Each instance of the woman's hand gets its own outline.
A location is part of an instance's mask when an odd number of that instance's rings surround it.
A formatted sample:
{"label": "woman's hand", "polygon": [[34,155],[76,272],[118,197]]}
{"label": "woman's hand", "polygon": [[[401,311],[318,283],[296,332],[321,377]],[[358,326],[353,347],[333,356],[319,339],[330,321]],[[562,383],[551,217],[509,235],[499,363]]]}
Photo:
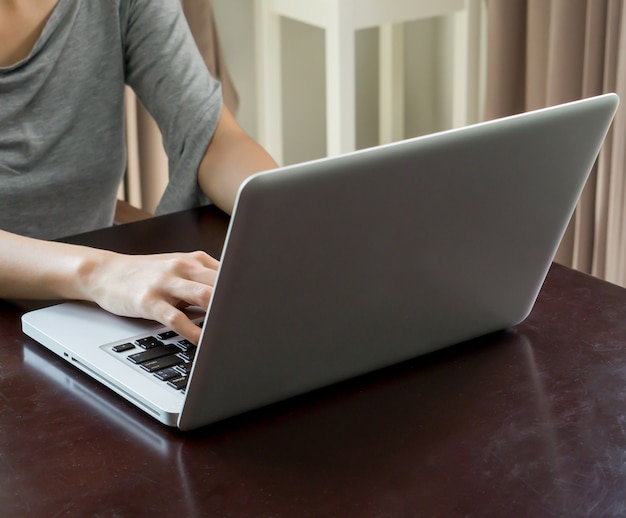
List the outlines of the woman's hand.
{"label": "woman's hand", "polygon": [[194,343],[199,343],[201,329],[192,322],[181,309],[190,306],[198,306],[206,310],[213,292],[219,262],[205,253],[200,251],[189,253],[176,253],[138,256],[104,252],[86,261],[79,271],[79,281],[86,298],[95,302],[106,310],[119,315],[149,319],[158,321]]}
{"label": "woman's hand", "polygon": [[73,299],[93,301],[108,311],[122,316],[137,317],[158,321],[194,343],[198,343],[201,331],[180,309],[192,305],[206,309],[213,292],[219,262],[203,252],[178,253],[147,255],[128,255],[82,246],[39,240],[16,235],[0,230],[0,298],[27,299]]}

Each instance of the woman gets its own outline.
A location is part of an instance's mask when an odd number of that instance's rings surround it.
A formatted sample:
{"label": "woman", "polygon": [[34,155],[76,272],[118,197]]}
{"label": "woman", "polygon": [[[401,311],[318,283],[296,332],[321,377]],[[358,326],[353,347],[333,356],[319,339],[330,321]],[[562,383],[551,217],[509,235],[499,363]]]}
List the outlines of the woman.
{"label": "woman", "polygon": [[156,213],[170,212],[210,201],[230,213],[240,183],[252,173],[277,166],[273,159],[243,132],[222,102],[220,84],[209,74],[189,32],[178,0],[0,0],[0,298],[65,298],[89,300],[116,314],[157,320],[195,343],[201,331],[179,309],[189,304],[207,307],[219,262],[204,253],[131,256],[46,240],[111,224],[117,189],[125,168],[123,97],[125,84],[130,85],[160,126],[169,160],[170,180]]}

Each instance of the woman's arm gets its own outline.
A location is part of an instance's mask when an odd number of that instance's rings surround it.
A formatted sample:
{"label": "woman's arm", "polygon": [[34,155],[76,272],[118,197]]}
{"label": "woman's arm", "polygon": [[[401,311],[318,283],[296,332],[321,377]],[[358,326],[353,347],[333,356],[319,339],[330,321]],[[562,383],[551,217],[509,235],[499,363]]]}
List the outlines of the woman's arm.
{"label": "woman's arm", "polygon": [[263,148],[246,134],[226,107],[224,105],[215,131],[200,165],[198,173],[198,182],[205,195],[224,211],[231,214],[239,187],[246,178],[257,172],[276,168],[277,164]]}
{"label": "woman's arm", "polygon": [[203,252],[165,254],[142,256],[133,256],[80,246],[38,240],[0,231],[0,298],[41,299],[63,298],[94,301],[105,309],[119,315],[144,318],[158,321],[195,343],[200,339],[200,329],[191,322],[179,308],[190,305],[196,305],[206,309],[213,290],[218,265],[217,261]]}

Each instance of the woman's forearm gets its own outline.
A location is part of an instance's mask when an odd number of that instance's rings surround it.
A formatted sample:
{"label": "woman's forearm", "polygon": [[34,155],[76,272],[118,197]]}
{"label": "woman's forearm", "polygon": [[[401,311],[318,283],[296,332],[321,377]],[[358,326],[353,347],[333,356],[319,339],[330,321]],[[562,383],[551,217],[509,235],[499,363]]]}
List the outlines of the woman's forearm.
{"label": "woman's forearm", "polygon": [[75,245],[44,241],[16,235],[0,230],[0,298],[40,299],[61,298],[83,299],[87,298],[84,285],[87,274],[98,260],[102,260],[108,252]]}
{"label": "woman's forearm", "polygon": [[210,144],[199,167],[198,176],[199,184],[205,194],[219,207],[227,213],[232,214],[236,196],[240,186],[246,178],[257,172],[273,169],[278,166],[271,156],[257,143],[246,134],[237,123],[226,107],[224,107],[217,127]]}
{"label": "woman's forearm", "polygon": [[178,253],[147,255],[127,255],[81,246],[37,240],[0,231],[0,298],[33,299],[75,299],[93,301],[105,309],[118,315],[156,320],[195,343],[199,341],[200,329],[190,321],[181,309],[191,305],[207,308],[212,294],[219,262],[203,252]]}

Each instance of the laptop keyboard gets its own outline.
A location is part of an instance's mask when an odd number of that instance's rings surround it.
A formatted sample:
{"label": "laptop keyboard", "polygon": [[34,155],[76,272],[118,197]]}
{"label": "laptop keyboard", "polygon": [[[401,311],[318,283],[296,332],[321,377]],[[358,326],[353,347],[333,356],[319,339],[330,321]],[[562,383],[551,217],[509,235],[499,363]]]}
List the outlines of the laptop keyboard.
{"label": "laptop keyboard", "polygon": [[[110,349],[115,353],[122,355],[134,366],[152,375],[173,389],[184,393],[191,370],[197,347],[171,330],[167,330],[152,336],[144,337],[114,346]],[[202,326],[201,322],[196,325]]]}

